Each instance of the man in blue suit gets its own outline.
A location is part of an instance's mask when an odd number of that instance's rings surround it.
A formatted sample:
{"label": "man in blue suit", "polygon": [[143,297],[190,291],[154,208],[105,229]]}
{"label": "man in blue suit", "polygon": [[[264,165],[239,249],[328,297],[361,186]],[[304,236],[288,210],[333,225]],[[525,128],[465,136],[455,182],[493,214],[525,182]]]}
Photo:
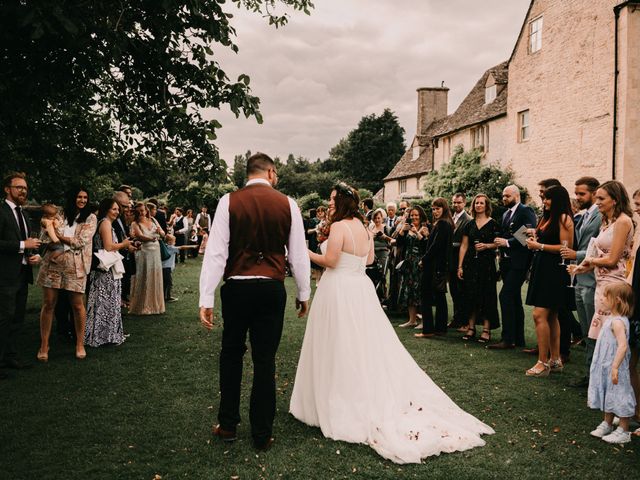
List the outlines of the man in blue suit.
{"label": "man in blue suit", "polygon": [[520,192],[517,186],[509,185],[503,191],[503,204],[507,209],[502,218],[502,236],[495,239],[495,243],[500,247],[500,269],[503,285],[499,295],[502,320],[502,338],[500,342],[487,347],[490,349],[512,349],[516,346],[521,347],[525,346],[524,327],[524,321],[525,317],[522,302],[521,291],[531,259],[531,252],[512,235],[522,226],[529,228],[536,226],[536,217],[534,211],[529,207],[522,204]]}
{"label": "man in blue suit", "polygon": [[[599,234],[601,223],[601,215],[595,201],[595,193],[599,185],[598,179],[584,176],[575,181],[575,193],[576,199],[580,206],[585,212],[575,226],[575,238],[574,243],[576,250],[566,247],[561,250],[562,258],[574,260],[579,264],[584,260],[590,240]],[[586,348],[585,355],[586,375],[572,386],[588,386],[588,374],[595,346],[595,340],[588,338],[588,330],[595,311],[594,301],[596,282],[593,271],[576,276],[575,295],[576,307]]]}

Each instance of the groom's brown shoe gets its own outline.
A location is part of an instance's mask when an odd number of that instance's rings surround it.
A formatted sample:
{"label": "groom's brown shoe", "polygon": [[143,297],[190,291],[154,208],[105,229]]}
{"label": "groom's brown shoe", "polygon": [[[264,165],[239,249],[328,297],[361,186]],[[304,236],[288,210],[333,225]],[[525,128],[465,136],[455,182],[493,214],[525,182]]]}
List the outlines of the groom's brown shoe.
{"label": "groom's brown shoe", "polygon": [[227,442],[232,442],[236,440],[237,436],[236,431],[227,430],[223,429],[219,424],[212,427],[212,434],[217,437],[219,437],[222,441]]}
{"label": "groom's brown shoe", "polygon": [[275,440],[273,437],[271,437],[262,443],[258,443],[254,441],[254,448],[259,451],[265,452],[270,449],[273,444]]}

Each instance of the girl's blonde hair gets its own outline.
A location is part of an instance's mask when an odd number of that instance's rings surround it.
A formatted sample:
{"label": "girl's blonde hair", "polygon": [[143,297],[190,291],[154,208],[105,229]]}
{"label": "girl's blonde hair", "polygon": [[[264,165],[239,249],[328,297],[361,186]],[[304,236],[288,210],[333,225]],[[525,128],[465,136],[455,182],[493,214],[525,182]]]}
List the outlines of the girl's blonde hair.
{"label": "girl's blonde hair", "polygon": [[608,299],[612,309],[612,313],[623,316],[628,317],[632,315],[634,308],[635,300],[633,290],[631,286],[625,282],[616,282],[606,286],[604,292],[605,297]]}

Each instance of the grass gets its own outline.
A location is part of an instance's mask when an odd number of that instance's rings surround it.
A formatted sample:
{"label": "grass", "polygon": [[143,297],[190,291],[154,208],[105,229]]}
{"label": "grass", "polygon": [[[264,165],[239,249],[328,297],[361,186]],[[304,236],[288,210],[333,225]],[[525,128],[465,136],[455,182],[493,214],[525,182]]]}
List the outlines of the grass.
{"label": "grass", "polygon": [[[586,408],[586,392],[566,387],[566,383],[582,374],[582,352],[577,349],[565,373],[545,379],[525,378],[524,372],[535,360],[517,351],[496,352],[487,350],[477,343],[464,344],[455,333],[433,340],[416,340],[409,331],[398,329],[398,335],[421,367],[463,408],[496,428],[496,435],[486,437],[486,447],[429,458],[421,465],[397,465],[384,460],[369,447],[324,439],[320,431],[300,423],[287,413],[290,394],[306,321],[295,318],[290,300],[278,360],[278,410],[274,434],[278,440],[270,452],[257,454],[251,447],[248,423],[240,424],[238,441],[230,447],[212,439],[209,432],[216,419],[218,392],[217,356],[221,334],[220,326],[210,333],[201,328],[197,316],[199,261],[193,261],[175,271],[175,293],[181,300],[168,306],[166,315],[152,317],[125,317],[125,331],[131,335],[122,346],[89,349],[85,362],[73,359],[73,346],[53,337],[49,362],[12,374],[13,378],[0,384],[0,479],[165,479],[385,479],[440,478],[474,479],[495,478],[600,478],[607,473],[614,477],[628,476],[640,466],[640,438],[625,447],[611,446],[587,434],[601,421],[601,413]],[[24,357],[35,357],[39,342],[37,317],[41,296],[38,288],[32,288],[21,346]],[[247,420],[251,364],[246,363],[242,411]],[[527,339],[534,340],[529,313]],[[290,295],[295,291],[292,281],[287,280]],[[395,324],[405,318],[391,318]]]}

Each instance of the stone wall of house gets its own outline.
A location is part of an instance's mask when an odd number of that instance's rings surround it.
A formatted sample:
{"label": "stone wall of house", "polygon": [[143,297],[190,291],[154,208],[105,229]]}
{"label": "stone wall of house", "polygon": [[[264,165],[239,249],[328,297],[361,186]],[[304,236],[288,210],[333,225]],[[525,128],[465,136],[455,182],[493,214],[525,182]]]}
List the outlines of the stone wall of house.
{"label": "stone wall of house", "polygon": [[393,180],[385,181],[384,186],[384,202],[394,201],[397,202],[403,198],[414,198],[423,196],[424,179],[427,177],[423,175],[424,176],[414,176],[405,178],[406,184],[406,191],[400,194],[400,183],[402,180],[395,179]]}
{"label": "stone wall of house", "polygon": [[[531,191],[537,191],[536,183],[542,178],[555,177],[570,187],[579,175],[592,175],[603,181],[611,177],[614,62],[614,18],[613,8],[618,0],[538,0],[533,4],[509,67],[509,89],[505,161],[516,171],[518,181]],[[529,54],[529,22],[543,15],[542,49]],[[530,139],[519,142],[519,112],[529,109]]]}
{"label": "stone wall of house", "polygon": [[617,141],[616,176],[624,182],[630,194],[640,187],[640,8],[627,7],[620,12],[619,25],[619,60],[618,123],[619,127]]}
{"label": "stone wall of house", "polygon": [[[488,148],[485,148],[483,159],[483,163],[490,164],[505,164],[506,144],[508,140],[507,135],[507,118],[503,116],[483,123],[484,126],[488,127]],[[442,137],[438,139],[438,145],[434,152],[434,168],[437,170],[443,165],[448,162],[457,145],[462,145],[465,151],[470,150],[472,145],[472,137],[471,128],[466,128],[446,137]]]}

